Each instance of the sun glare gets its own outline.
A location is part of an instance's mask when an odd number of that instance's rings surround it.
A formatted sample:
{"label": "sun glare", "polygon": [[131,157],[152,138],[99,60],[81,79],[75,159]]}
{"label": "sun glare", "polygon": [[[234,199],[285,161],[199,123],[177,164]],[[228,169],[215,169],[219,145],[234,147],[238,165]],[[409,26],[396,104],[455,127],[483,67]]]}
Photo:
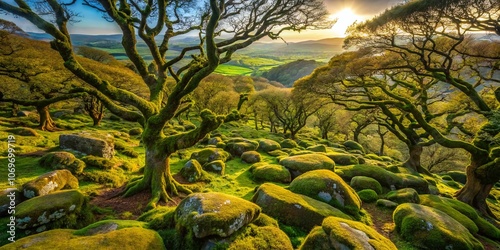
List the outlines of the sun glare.
{"label": "sun glare", "polygon": [[337,21],[333,27],[332,28],[332,29],[336,35],[341,36],[345,36],[346,29],[357,20],[360,21],[361,18],[354,13],[352,9],[348,8],[345,8],[340,11],[331,15],[332,20],[333,19],[337,19]]}

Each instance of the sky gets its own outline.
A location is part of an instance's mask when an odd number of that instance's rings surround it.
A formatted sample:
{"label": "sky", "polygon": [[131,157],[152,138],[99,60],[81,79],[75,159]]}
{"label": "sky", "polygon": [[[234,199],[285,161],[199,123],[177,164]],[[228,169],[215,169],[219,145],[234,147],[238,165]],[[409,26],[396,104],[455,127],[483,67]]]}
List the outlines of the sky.
{"label": "sky", "polygon": [[[337,18],[337,22],[331,29],[327,30],[304,31],[300,33],[290,32],[283,34],[283,38],[288,42],[294,42],[304,40],[316,40],[325,38],[340,37],[345,36],[345,29],[351,24],[356,21],[361,21],[369,19],[375,15],[396,4],[403,2],[403,0],[324,0],[327,9],[331,14],[330,19]],[[81,0],[77,0],[78,12],[80,16],[79,21],[69,26],[70,32],[76,34],[117,34],[121,32],[116,25],[106,21],[102,18],[102,14],[86,6],[81,6]],[[26,31],[33,32],[42,32],[34,26],[21,18],[16,18],[10,15],[0,14],[0,18],[6,19],[12,21]],[[14,0],[4,0],[10,4]]]}

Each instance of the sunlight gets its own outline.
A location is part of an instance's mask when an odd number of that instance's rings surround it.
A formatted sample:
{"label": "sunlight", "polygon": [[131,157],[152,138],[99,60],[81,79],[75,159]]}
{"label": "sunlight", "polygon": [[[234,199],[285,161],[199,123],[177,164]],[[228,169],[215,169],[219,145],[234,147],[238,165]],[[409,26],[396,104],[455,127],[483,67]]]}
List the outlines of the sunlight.
{"label": "sunlight", "polygon": [[360,21],[361,17],[355,14],[351,8],[344,8],[338,12],[331,15],[332,20],[333,19],[337,19],[337,21],[333,27],[332,28],[332,29],[336,35],[344,37],[347,28],[356,21]]}

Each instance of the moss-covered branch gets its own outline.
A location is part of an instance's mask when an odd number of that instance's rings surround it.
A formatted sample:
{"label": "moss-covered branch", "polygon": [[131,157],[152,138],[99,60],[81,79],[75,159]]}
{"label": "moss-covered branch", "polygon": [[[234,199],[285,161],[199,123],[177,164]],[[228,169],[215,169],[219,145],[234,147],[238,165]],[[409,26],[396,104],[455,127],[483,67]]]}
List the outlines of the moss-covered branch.
{"label": "moss-covered branch", "polygon": [[0,99],[0,102],[9,102],[20,105],[29,106],[47,106],[54,103],[79,97],[80,97],[86,94],[80,90],[79,92],[77,92],[66,94],[59,95],[55,97],[47,99],[35,100],[22,100],[10,98],[4,99]]}

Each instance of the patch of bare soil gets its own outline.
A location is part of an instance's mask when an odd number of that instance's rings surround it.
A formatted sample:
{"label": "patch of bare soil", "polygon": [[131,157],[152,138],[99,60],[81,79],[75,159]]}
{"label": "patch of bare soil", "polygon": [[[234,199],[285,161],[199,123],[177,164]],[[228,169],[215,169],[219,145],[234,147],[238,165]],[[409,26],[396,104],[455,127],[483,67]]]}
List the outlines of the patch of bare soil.
{"label": "patch of bare soil", "polygon": [[[138,218],[141,214],[145,212],[146,207],[151,198],[151,194],[150,190],[145,190],[134,195],[129,197],[124,198],[120,194],[124,191],[125,186],[118,188],[111,188],[105,189],[100,191],[99,194],[91,199],[90,203],[101,208],[110,209],[121,219],[129,219],[134,220]],[[176,206],[187,195],[181,194],[177,197],[173,197],[173,201],[165,202],[161,202],[157,205],[162,206]],[[97,220],[101,220],[105,215],[97,215]],[[126,216],[122,213],[126,212],[132,213]]]}
{"label": "patch of bare soil", "polygon": [[397,233],[395,230],[395,225],[392,219],[392,210],[379,207],[376,206],[375,203],[363,203],[362,208],[364,208],[371,216],[373,224],[373,228],[377,230],[381,234],[387,238],[394,242],[394,238],[395,238]]}

